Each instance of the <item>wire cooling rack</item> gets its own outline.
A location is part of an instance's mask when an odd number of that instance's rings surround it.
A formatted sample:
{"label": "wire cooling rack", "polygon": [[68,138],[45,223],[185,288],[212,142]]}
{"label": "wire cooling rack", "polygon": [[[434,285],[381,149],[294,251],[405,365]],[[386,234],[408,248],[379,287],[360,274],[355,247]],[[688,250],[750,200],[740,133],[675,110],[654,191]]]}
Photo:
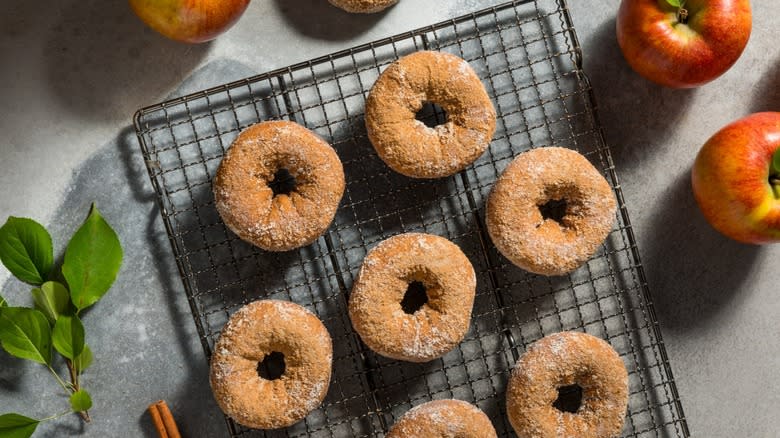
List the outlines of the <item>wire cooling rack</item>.
{"label": "wire cooling rack", "polygon": [[[504,395],[509,371],[528,345],[546,335],[563,330],[581,330],[606,339],[619,352],[630,374],[630,397],[623,437],[689,437],[689,433],[648,290],[618,179],[597,118],[591,86],[582,69],[581,50],[564,0],[526,0],[506,3],[468,15],[142,109],[136,114],[135,127],[200,337],[207,356],[232,312],[250,301],[269,298],[291,300],[313,310],[330,330],[334,347],[334,366],[331,386],[325,402],[302,421],[286,430],[252,431],[226,420],[232,436],[382,436],[406,410],[433,399],[456,398],[474,403],[489,415],[500,436],[513,436],[505,411]],[[348,185],[331,229],[311,246],[285,253],[267,253],[243,242],[225,228],[216,211],[210,183],[224,153],[240,131],[259,120],[291,119],[315,131],[334,146],[343,162]],[[464,341],[442,358],[423,365],[389,360],[366,349],[352,329],[345,309],[351,286],[367,250],[391,235],[415,231],[444,236],[460,246],[472,262],[479,277],[471,327]],[[412,180],[393,172],[377,157],[365,133],[363,111],[365,98],[382,69],[401,56],[423,49],[448,51],[466,59],[482,79],[498,111],[497,130],[488,152],[460,174],[439,180]],[[594,258],[573,273],[559,277],[535,276],[511,265],[492,246],[483,221],[485,199],[494,181],[515,155],[527,149],[549,145],[568,146],[586,155],[613,185],[619,204],[615,227]],[[422,117],[432,124],[447,117],[432,105]]]}

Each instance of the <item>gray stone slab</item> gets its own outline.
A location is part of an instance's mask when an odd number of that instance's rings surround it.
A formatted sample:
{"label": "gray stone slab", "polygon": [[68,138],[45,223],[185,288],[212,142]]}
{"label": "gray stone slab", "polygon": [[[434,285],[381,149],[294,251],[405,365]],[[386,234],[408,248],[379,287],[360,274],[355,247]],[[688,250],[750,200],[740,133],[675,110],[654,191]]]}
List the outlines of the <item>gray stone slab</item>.
{"label": "gray stone slab", "polygon": [[[49,2],[4,2],[0,7],[0,120],[0,219],[12,214],[35,217],[48,225],[60,252],[94,200],[119,233],[125,247],[125,263],[115,287],[84,319],[97,360],[84,379],[95,400],[94,423],[83,427],[74,416],[42,429],[39,436],[154,436],[144,408],[161,397],[169,402],[186,436],[225,436],[224,422],[211,397],[206,378],[206,365],[130,124],[133,110],[176,92],[200,89],[279,67],[467,12],[497,2],[469,0],[437,2],[406,0],[382,15],[355,18],[332,9],[322,0],[256,0],[236,27],[212,44],[188,47],[164,40],[138,23],[125,2],[78,1]],[[757,110],[780,110],[780,48],[776,43],[779,4],[771,0],[754,0],[754,32],[744,56],[727,74],[711,84],[692,92],[661,89],[634,74],[622,59],[614,37],[615,0],[572,1],[570,5],[585,56],[585,68],[593,81],[607,138],[613,150],[686,412],[694,435],[718,437],[775,437],[780,429],[776,414],[780,391],[775,372],[780,366],[779,246],[759,248],[732,243],[711,230],[697,210],[688,183],[690,165],[700,145],[723,124]],[[44,417],[68,405],[44,369],[0,354],[0,411],[16,411]],[[27,288],[12,280],[3,284],[2,294],[17,304],[30,302]],[[0,281],[8,276],[0,267]]]}
{"label": "gray stone slab", "polygon": [[[59,421],[45,424],[39,428],[39,436],[133,436],[139,434],[154,435],[150,420],[145,410],[149,403],[164,398],[179,418],[183,418],[181,429],[188,436],[219,436],[225,429],[223,418],[213,401],[207,379],[207,366],[155,200],[133,128],[129,126],[122,129],[116,137],[78,167],[49,228],[58,254],[62,253],[69,237],[80,224],[94,201],[106,219],[117,231],[124,249],[124,262],[114,286],[98,305],[84,313],[82,318],[95,359],[94,366],[83,375],[83,386],[92,394],[95,408],[89,412],[95,421],[86,427],[76,416],[69,416]],[[2,351],[0,355],[0,382],[4,390],[0,395],[4,411],[20,412],[39,419],[68,408],[67,399],[44,367],[13,358]],[[193,73],[171,97],[200,90],[226,77],[245,77],[253,72],[237,61],[215,60]],[[8,281],[3,294],[13,305],[30,305],[29,288],[16,281]],[[60,375],[68,375],[63,364],[59,364]]]}
{"label": "gray stone slab", "polygon": [[725,75],[696,90],[669,90],[655,85],[634,74],[622,58],[615,36],[614,1],[603,0],[590,2],[570,2],[583,47],[586,72],[590,75],[599,102],[601,118],[621,179],[667,347],[690,426],[695,436],[730,437],[776,437],[780,432],[780,419],[776,416],[780,385],[773,376],[780,365],[780,298],[779,245],[761,247],[738,244],[718,234],[706,222],[696,206],[690,186],[690,168],[701,145],[725,124],[756,111],[780,110],[780,50],[775,39],[780,3],[753,0],[754,19],[752,37],[740,60]]}

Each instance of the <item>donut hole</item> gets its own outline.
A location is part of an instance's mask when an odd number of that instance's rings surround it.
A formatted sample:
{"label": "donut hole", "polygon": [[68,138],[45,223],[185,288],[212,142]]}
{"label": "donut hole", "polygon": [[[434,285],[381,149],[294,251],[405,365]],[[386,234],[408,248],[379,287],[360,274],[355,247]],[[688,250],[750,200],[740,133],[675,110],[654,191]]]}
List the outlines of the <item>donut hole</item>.
{"label": "donut hole", "polygon": [[286,369],[284,354],[280,352],[273,352],[266,355],[263,360],[258,363],[257,370],[259,376],[266,380],[277,380],[283,375]]}
{"label": "donut hole", "polygon": [[567,213],[568,207],[568,203],[566,199],[551,199],[546,202],[538,206],[540,212],[544,220],[552,220],[564,226],[564,219]]}
{"label": "donut hole", "polygon": [[448,118],[446,111],[439,105],[433,102],[425,101],[422,105],[421,109],[417,111],[415,118],[429,128],[434,128],[447,122]]}
{"label": "donut hole", "polygon": [[274,173],[274,178],[267,184],[272,189],[274,197],[280,195],[288,195],[296,190],[296,180],[295,176],[291,174],[289,170],[285,168],[281,168]]}
{"label": "donut hole", "polygon": [[578,412],[582,404],[582,388],[576,384],[559,387],[557,390],[558,392],[558,398],[553,402],[553,406],[561,412],[576,413]]}
{"label": "donut hole", "polygon": [[407,314],[414,314],[428,302],[428,297],[425,285],[419,281],[411,281],[409,284],[402,300],[400,304],[403,311]]}

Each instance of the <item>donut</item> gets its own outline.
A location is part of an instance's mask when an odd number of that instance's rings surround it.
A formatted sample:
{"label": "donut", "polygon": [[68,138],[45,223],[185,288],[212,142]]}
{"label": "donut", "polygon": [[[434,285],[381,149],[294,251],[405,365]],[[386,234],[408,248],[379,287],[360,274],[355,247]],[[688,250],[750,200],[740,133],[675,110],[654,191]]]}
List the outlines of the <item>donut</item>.
{"label": "donut", "polygon": [[[409,233],[395,236],[383,241],[371,250],[364,259],[350,295],[348,309],[352,325],[365,344],[376,353],[389,358],[414,362],[426,362],[442,356],[455,347],[463,338],[468,330],[475,295],[476,277],[473,266],[457,245],[442,237],[419,233]],[[415,288],[419,298],[413,307],[406,303],[415,296]]]}
{"label": "donut", "polygon": [[481,410],[469,403],[463,401],[450,399],[448,400],[436,400],[419,405],[406,412],[393,426],[385,437],[392,438],[424,437],[429,438],[496,438],[497,434],[490,420]]}
{"label": "donut", "polygon": [[379,12],[393,5],[399,1],[397,0],[328,0],[331,4],[348,12],[355,13],[374,13]]}
{"label": "donut", "polygon": [[[217,403],[224,413],[239,423],[250,428],[267,429],[283,428],[295,424],[320,405],[327,394],[331,375],[332,359],[332,343],[328,331],[319,319],[305,308],[291,302],[275,300],[263,300],[250,303],[232,315],[216,343],[210,366],[210,383]],[[282,374],[273,380],[271,376],[261,377],[260,365],[266,358],[281,355],[284,363]]]}
{"label": "donut", "polygon": [[[628,399],[628,374],[620,357],[608,343],[591,335],[577,332],[562,332],[545,337],[531,345],[518,361],[510,376],[506,393],[507,413],[512,426],[519,438],[546,438],[567,437],[590,438],[612,438],[620,435],[626,414]],[[554,406],[559,395],[559,388],[577,385],[581,391],[581,400],[575,412],[561,410]]]}
{"label": "donut", "polygon": [[516,266],[531,272],[548,276],[565,274],[574,270],[590,258],[607,237],[615,220],[616,200],[609,184],[587,159],[575,151],[558,147],[545,147],[524,152],[515,158],[497,180],[488,197],[486,208],[486,223],[488,232],[497,249]]}
{"label": "donut", "polygon": [[[421,51],[403,57],[388,67],[380,76],[372,88],[367,99],[365,119],[368,136],[379,156],[390,168],[404,175],[415,178],[439,178],[457,173],[476,160],[487,148],[495,131],[496,119],[495,109],[478,76],[465,60],[449,53],[428,51]],[[426,102],[432,102],[442,107],[448,116],[444,124],[431,128],[416,119],[416,113],[421,110]]]}
{"label": "donut", "polygon": [[[309,130],[295,123],[287,121],[269,121],[256,124],[244,130],[232,144],[220,164],[214,180],[213,189],[217,210],[227,227],[242,239],[268,251],[287,251],[310,244],[326,231],[333,219],[343,194],[345,186],[343,167],[335,151],[323,140]],[[294,187],[289,187],[278,193],[274,193],[274,184],[286,171],[294,180]]]}

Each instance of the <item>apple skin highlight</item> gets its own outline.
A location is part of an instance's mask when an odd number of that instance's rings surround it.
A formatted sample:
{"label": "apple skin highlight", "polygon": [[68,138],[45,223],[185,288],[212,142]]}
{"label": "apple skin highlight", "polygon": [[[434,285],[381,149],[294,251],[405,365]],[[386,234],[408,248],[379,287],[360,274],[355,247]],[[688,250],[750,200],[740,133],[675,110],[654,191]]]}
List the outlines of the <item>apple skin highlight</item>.
{"label": "apple skin highlight", "polygon": [[249,0],[129,0],[129,4],[138,17],[151,28],[161,34],[174,40],[187,43],[200,43],[212,40],[235,24],[243,14],[249,4]]}
{"label": "apple skin highlight", "polygon": [[748,43],[752,26],[752,14],[749,0],[687,0],[684,6],[689,14],[684,24],[678,20],[678,8],[671,5],[665,0],[622,0],[618,12],[616,23],[618,43],[625,58],[633,70],[647,79],[664,86],[675,88],[690,88],[700,86],[717,78],[729,69],[738,59]]}
{"label": "apple skin highlight", "polygon": [[692,185],[695,198],[705,218],[717,230],[728,237],[744,243],[759,244],[780,242],[780,202],[769,182],[773,156],[780,147],[780,112],[765,112],[753,114],[727,125],[708,140],[698,154],[692,169]]}

